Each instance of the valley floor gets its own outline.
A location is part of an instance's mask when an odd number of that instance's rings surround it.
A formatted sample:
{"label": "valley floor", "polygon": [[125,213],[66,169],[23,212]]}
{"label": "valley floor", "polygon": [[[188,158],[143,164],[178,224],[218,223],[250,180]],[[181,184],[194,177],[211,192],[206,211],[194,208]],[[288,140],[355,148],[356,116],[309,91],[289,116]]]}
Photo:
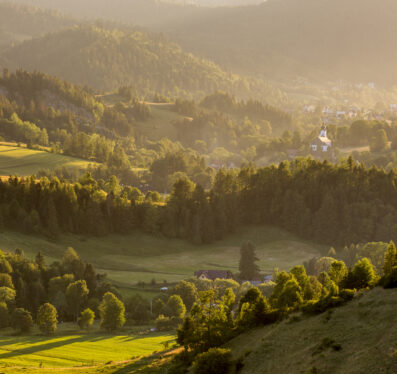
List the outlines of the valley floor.
{"label": "valley floor", "polygon": [[237,274],[240,255],[240,246],[244,241],[251,240],[256,246],[256,252],[259,259],[258,265],[262,271],[271,274],[275,268],[287,270],[291,267],[327,251],[327,247],[300,239],[282,230],[268,226],[252,226],[243,228],[239,233],[229,236],[223,240],[206,245],[194,245],[186,241],[152,236],[139,232],[129,235],[110,235],[102,237],[85,237],[73,235],[64,235],[56,242],[46,240],[44,237],[26,235],[14,232],[6,232],[0,233],[0,249],[7,251],[13,251],[18,248],[24,251],[27,256],[34,257],[40,250],[47,258],[47,262],[60,260],[67,247],[73,247],[79,254],[84,261],[92,263],[98,271],[107,273],[109,279],[122,288],[134,288],[139,280],[148,283],[154,278],[159,288],[164,282],[171,283],[193,277],[195,270],[208,269],[229,270]]}

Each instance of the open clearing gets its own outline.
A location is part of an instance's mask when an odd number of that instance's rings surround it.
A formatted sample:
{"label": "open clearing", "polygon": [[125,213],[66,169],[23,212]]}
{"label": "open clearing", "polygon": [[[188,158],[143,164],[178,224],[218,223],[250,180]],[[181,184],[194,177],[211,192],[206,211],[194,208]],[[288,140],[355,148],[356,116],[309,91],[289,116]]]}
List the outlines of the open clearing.
{"label": "open clearing", "polygon": [[25,148],[16,146],[0,145],[0,175],[6,175],[29,176],[35,174],[40,170],[44,169],[53,170],[58,167],[65,167],[69,169],[79,170],[83,170],[87,168],[90,162],[80,159],[53,153]]}
{"label": "open clearing", "polygon": [[239,251],[241,244],[245,241],[250,240],[256,245],[260,268],[263,272],[272,273],[274,268],[287,269],[312,257],[326,252],[328,248],[314,243],[302,240],[282,230],[267,226],[252,226],[243,228],[239,233],[229,236],[223,240],[207,245],[195,245],[183,240],[169,239],[147,235],[139,232],[129,235],[111,235],[103,237],[84,237],[73,235],[64,235],[56,242],[48,241],[43,237],[26,235],[14,232],[6,232],[0,233],[0,249],[7,251],[13,251],[17,248],[22,249],[28,257],[34,257],[39,250],[47,257],[48,262],[61,259],[63,254],[67,247],[71,246],[79,253],[83,260],[90,262],[101,272],[106,272],[111,280],[123,287],[132,287],[139,281],[149,282],[154,278],[159,284],[165,280],[169,283],[192,277],[195,271],[202,269],[223,269],[238,273]]}
{"label": "open clearing", "polygon": [[103,332],[65,335],[48,337],[39,335],[23,336],[0,336],[0,367],[31,367],[64,368],[80,366],[95,366],[102,365],[108,362],[122,362],[150,355],[157,351],[162,351],[167,343],[171,346],[175,339],[174,335],[168,333],[130,334],[109,335]]}

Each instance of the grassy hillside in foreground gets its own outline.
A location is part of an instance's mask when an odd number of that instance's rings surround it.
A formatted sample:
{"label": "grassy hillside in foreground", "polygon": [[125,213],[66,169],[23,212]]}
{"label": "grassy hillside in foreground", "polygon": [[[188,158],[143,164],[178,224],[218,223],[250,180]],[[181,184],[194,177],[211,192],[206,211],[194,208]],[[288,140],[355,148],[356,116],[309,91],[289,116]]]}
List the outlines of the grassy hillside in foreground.
{"label": "grassy hillside in foreground", "polygon": [[[244,367],[241,374],[249,374],[286,373],[290,374],[307,373],[330,374],[397,373],[397,290],[385,290],[376,288],[342,307],[335,309],[314,317],[302,317],[295,322],[293,316],[287,321],[277,324],[264,327],[242,335],[233,340],[229,345],[236,358],[248,353],[244,363]],[[321,347],[325,339],[330,339],[341,346],[341,350],[337,351],[331,348]]]}
{"label": "grassy hillside in foreground", "polygon": [[150,355],[155,352],[164,350],[164,345],[172,346],[175,336],[169,333],[149,333],[124,331],[116,335],[107,334],[97,326],[88,333],[80,332],[75,324],[62,324],[55,335],[50,337],[37,334],[37,330],[30,336],[0,335],[0,367],[33,367],[62,368],[81,366],[93,366],[102,365],[110,361],[117,362],[137,359]]}
{"label": "grassy hillside in foreground", "polygon": [[159,282],[165,281],[173,282],[193,276],[194,272],[201,269],[227,269],[238,273],[239,251],[241,243],[249,239],[256,244],[260,270],[271,273],[275,267],[282,269],[287,269],[327,250],[324,246],[301,240],[294,236],[276,228],[264,226],[255,226],[242,229],[239,233],[229,236],[225,239],[208,245],[194,245],[186,241],[166,239],[147,235],[140,232],[129,235],[110,235],[103,237],[82,237],[74,235],[64,235],[56,242],[47,241],[45,238],[25,235],[19,233],[9,232],[0,233],[0,248],[6,251],[12,251],[18,248],[24,250],[26,255],[33,256],[40,250],[47,256],[48,261],[59,260],[68,246],[73,247],[85,261],[90,262],[101,272],[106,272],[111,280],[121,286],[130,287],[140,281],[150,282],[153,277]]}
{"label": "grassy hillside in foreground", "polygon": [[90,162],[80,159],[52,153],[15,146],[3,145],[0,144],[0,175],[6,175],[29,176],[36,173],[41,169],[53,170],[59,167],[65,167],[70,170],[83,170],[87,168]]}
{"label": "grassy hillside in foreground", "polygon": [[[397,370],[397,300],[397,290],[385,290],[377,288],[343,306],[314,317],[293,318],[281,323],[253,330],[236,338],[228,344],[235,358],[245,356],[242,374],[270,373],[291,374],[351,374],[374,373],[394,374]],[[73,368],[74,374],[123,374],[132,373],[146,374],[165,373],[171,356],[161,354],[122,363],[116,363],[88,368]],[[340,351],[324,347],[320,348],[325,338],[341,345]],[[27,368],[1,368],[4,374],[26,373]],[[54,369],[37,369],[29,368],[29,373],[51,373]],[[71,368],[56,369],[56,373],[69,373]]]}

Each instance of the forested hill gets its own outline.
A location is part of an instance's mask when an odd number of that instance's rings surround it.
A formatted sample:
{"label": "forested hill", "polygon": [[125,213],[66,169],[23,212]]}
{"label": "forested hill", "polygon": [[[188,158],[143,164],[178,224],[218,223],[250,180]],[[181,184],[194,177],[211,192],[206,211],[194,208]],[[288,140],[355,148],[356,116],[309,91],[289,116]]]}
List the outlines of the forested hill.
{"label": "forested hill", "polygon": [[27,3],[54,9],[73,16],[114,20],[152,28],[157,31],[164,32],[185,49],[206,57],[244,73],[263,73],[269,77],[288,81],[291,77],[304,76],[329,81],[340,79],[359,82],[377,82],[385,84],[395,84],[397,80],[397,73],[394,68],[397,57],[394,38],[397,31],[397,2],[393,0],[269,0],[259,5],[235,7],[210,8],[191,6],[181,6],[153,0],[115,0],[111,2],[104,0],[15,0],[20,3]]}
{"label": "forested hill", "polygon": [[150,26],[157,25],[164,22],[173,22],[180,18],[184,18],[192,14],[200,13],[201,9],[195,6],[183,6],[169,2],[171,1],[146,0],[66,0],[13,0],[16,2],[57,10],[63,13],[71,15],[76,18],[87,19],[104,19],[141,25],[142,26]]}
{"label": "forested hill", "polygon": [[[394,37],[397,31],[397,2],[393,0],[270,0],[258,6],[235,8],[207,9],[205,15],[197,14],[168,25],[168,33],[185,48],[213,59],[219,63],[224,63],[244,71],[264,73],[273,77],[286,79],[292,76],[303,75],[327,80],[342,79],[351,81],[393,84],[397,83],[397,73],[395,67],[397,56]],[[167,33],[167,27],[160,25],[161,30]]]}
{"label": "forested hill", "polygon": [[0,47],[4,46],[10,43],[24,40],[32,37],[39,36],[45,33],[57,31],[62,28],[69,27],[74,24],[73,20],[63,16],[54,11],[44,10],[35,7],[20,5],[8,2],[0,2]]}
{"label": "forested hill", "polygon": [[237,94],[241,97],[253,97],[270,100],[282,97],[281,93],[263,82],[249,80],[224,71],[212,62],[204,60],[183,52],[178,45],[168,42],[161,34],[151,34],[140,31],[130,31],[90,25],[91,26],[78,26],[24,42],[5,51],[0,58],[1,65],[12,69],[21,67],[28,70],[37,70],[64,78],[74,83],[87,85],[99,90],[111,90],[128,85],[133,87],[136,94],[158,93],[176,96],[194,97],[213,92],[218,89]]}

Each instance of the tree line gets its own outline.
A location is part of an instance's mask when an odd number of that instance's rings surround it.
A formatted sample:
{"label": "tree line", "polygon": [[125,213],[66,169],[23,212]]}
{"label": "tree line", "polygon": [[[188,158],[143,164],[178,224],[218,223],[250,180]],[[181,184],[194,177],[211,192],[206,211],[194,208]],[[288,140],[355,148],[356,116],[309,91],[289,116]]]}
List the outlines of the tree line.
{"label": "tree line", "polygon": [[[244,224],[269,224],[283,228],[304,238],[327,244],[348,245],[355,243],[396,239],[397,197],[395,172],[375,168],[367,169],[361,164],[356,164],[352,158],[335,165],[310,159],[299,158],[292,161],[257,169],[249,166],[238,170],[221,170],[216,174],[211,189],[206,191],[199,183],[194,183],[184,174],[174,183],[171,195],[160,203],[151,201],[151,193],[147,199],[139,189],[120,185],[116,177],[97,181],[88,173],[73,184],[54,178],[37,180],[33,178],[13,178],[0,182],[0,201],[2,225],[12,229],[24,229],[30,232],[43,232],[55,236],[62,232],[88,233],[102,235],[111,232],[128,233],[140,228],[152,234],[161,234],[167,237],[187,239],[197,243],[210,243],[238,230]],[[171,165],[177,161],[170,158]]]}
{"label": "tree line", "polygon": [[46,334],[53,333],[59,321],[75,321],[83,328],[90,327],[96,315],[101,318],[101,324],[105,329],[112,330],[122,326],[125,321],[124,313],[125,307],[119,299],[120,295],[115,287],[106,280],[105,274],[98,274],[90,263],[84,263],[73,248],[68,248],[65,252],[61,261],[47,265],[42,253],[38,252],[34,260],[28,259],[21,250],[17,250],[13,253],[0,251],[0,328],[11,326],[23,333],[29,332],[35,321],[42,332]]}

